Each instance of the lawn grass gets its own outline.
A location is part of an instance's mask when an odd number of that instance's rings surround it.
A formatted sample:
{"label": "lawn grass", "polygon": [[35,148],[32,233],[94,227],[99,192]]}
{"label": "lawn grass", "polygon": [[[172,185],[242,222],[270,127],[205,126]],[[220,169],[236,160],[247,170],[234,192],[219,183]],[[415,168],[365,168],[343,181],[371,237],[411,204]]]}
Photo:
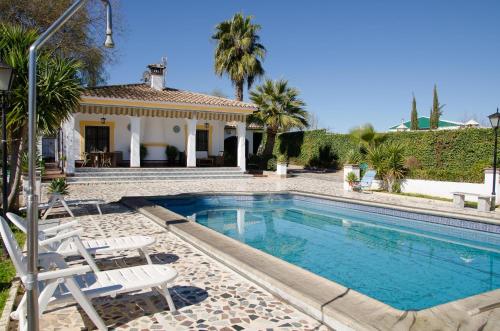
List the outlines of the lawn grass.
{"label": "lawn grass", "polygon": [[[16,274],[15,268],[8,257],[3,255],[1,252],[0,261],[0,315],[3,310],[5,303],[7,299],[9,290],[11,286],[12,281]],[[17,241],[22,248],[26,239],[26,235],[17,229],[12,229]]]}

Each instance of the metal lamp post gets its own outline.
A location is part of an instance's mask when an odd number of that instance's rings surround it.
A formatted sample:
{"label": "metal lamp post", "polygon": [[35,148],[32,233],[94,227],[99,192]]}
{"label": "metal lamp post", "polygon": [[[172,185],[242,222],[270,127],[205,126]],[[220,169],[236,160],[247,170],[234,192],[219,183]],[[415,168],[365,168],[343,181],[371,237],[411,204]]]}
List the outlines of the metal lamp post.
{"label": "metal lamp post", "polygon": [[[88,0],[78,0],[73,3],[29,48],[29,68],[28,113],[28,178],[27,201],[28,231],[27,245],[28,251],[27,258],[28,269],[27,267],[28,274],[24,283],[27,297],[27,318],[28,330],[35,331],[39,330],[38,316],[39,312],[38,305],[37,273],[38,243],[38,198],[35,193],[36,157],[36,135],[37,131],[36,114],[36,102],[37,96],[36,92],[37,50],[47,42],[53,35],[57,31],[78,11],[87,4]],[[101,0],[105,4],[107,21],[106,28],[106,38],[104,46],[108,48],[114,47],[112,36],[112,21],[111,6],[108,0]]]}
{"label": "metal lamp post", "polygon": [[8,106],[7,102],[9,93],[11,88],[14,72],[13,68],[4,63],[0,61],[0,90],[1,98],[2,120],[2,165],[2,214],[4,218],[7,212],[8,204],[8,197],[7,174],[7,140],[6,117],[6,111]]}
{"label": "metal lamp post", "polygon": [[497,151],[498,135],[498,131],[500,123],[500,115],[498,107],[496,113],[494,113],[488,116],[490,122],[495,134],[495,138],[493,156],[493,181],[492,194],[495,200],[496,192],[496,180],[497,158]]}

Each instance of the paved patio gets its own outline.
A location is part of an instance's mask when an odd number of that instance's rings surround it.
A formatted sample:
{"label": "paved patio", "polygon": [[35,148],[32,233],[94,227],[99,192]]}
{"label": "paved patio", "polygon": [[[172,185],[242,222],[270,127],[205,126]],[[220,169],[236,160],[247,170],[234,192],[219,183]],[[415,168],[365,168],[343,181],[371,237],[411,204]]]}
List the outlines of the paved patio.
{"label": "paved patio", "polygon": [[[199,251],[144,216],[128,209],[117,202],[123,196],[161,195],[208,191],[269,191],[296,190],[356,198],[366,200],[446,211],[453,211],[452,203],[384,194],[364,194],[343,192],[340,182],[306,177],[299,177],[283,180],[268,178],[256,178],[233,180],[184,181],[79,185],[71,185],[69,199],[100,198],[108,202],[103,208],[104,215],[100,218],[93,206],[78,210],[77,215],[86,237],[103,237],[133,234],[155,235],[157,241],[152,254],[155,263],[169,264],[179,272],[179,276],[171,286],[173,299],[180,311],[171,314],[166,303],[160,296],[148,292],[118,297],[114,299],[107,298],[95,300],[94,305],[108,325],[119,329],[136,330],[171,330],[196,329],[219,330],[264,330],[268,329],[291,330],[327,330],[325,326],[275,297],[258,286]],[[41,319],[41,330],[79,330],[93,326],[82,310],[76,305],[53,307]],[[124,252],[119,256],[111,256],[101,259],[100,263],[105,269],[144,263],[136,253]],[[63,218],[49,220],[53,222],[70,221],[64,214],[59,214]],[[493,218],[500,219],[499,213],[488,213]],[[475,210],[466,210],[470,215],[479,215]]]}
{"label": "paved patio", "polygon": [[[153,263],[167,264],[178,270],[179,276],[170,286],[171,294],[178,311],[170,314],[166,301],[157,294],[147,291],[132,295],[117,296],[114,300],[108,297],[94,300],[94,305],[109,327],[120,329],[133,330],[241,330],[245,329],[254,330],[276,329],[285,330],[328,330],[320,323],[278,299],[238,274],[210,258],[147,218],[126,208],[122,204],[112,203],[103,207],[103,217],[99,217],[92,205],[77,211],[77,218],[84,229],[85,237],[104,237],[136,234],[153,236],[158,240],[151,253]],[[52,306],[41,318],[41,330],[72,330],[93,329],[93,324],[77,305]],[[109,269],[145,263],[135,252],[123,252],[119,255],[106,256],[99,260],[100,268]],[[70,220],[69,218],[47,220],[51,222]]]}

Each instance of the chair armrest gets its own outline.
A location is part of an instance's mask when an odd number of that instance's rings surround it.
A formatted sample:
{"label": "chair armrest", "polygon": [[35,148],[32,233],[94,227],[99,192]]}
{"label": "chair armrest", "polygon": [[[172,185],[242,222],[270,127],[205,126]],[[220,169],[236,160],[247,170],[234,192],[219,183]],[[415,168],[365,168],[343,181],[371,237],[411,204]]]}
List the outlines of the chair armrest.
{"label": "chair armrest", "polygon": [[71,268],[56,270],[42,272],[38,273],[38,281],[42,281],[60,278],[70,277],[87,273],[87,272],[92,271],[91,267],[87,265],[84,266],[72,267]]}
{"label": "chair armrest", "polygon": [[67,239],[73,237],[77,237],[81,234],[83,233],[83,229],[77,229],[79,230],[75,230],[67,232],[62,233],[48,239],[42,240],[44,241],[39,241],[39,245],[44,246],[50,245],[50,244],[62,241],[62,240]]}
{"label": "chair armrest", "polygon": [[62,230],[64,230],[72,228],[78,226],[79,222],[76,220],[70,222],[62,224],[52,227],[43,230],[39,230],[45,234],[56,234]]}

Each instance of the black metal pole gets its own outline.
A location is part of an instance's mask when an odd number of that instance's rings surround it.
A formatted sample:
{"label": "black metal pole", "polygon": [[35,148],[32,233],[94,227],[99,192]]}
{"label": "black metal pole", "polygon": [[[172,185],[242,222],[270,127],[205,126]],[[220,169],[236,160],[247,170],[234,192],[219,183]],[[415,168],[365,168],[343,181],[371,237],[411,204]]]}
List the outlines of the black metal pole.
{"label": "black metal pole", "polygon": [[494,128],[495,136],[494,150],[493,157],[493,182],[492,195],[495,196],[496,196],[496,178],[497,158],[497,150],[498,132],[498,126]]}
{"label": "black metal pole", "polygon": [[6,120],[7,96],[5,92],[2,96],[2,214],[5,219],[8,208],[8,195],[7,174],[7,135]]}

